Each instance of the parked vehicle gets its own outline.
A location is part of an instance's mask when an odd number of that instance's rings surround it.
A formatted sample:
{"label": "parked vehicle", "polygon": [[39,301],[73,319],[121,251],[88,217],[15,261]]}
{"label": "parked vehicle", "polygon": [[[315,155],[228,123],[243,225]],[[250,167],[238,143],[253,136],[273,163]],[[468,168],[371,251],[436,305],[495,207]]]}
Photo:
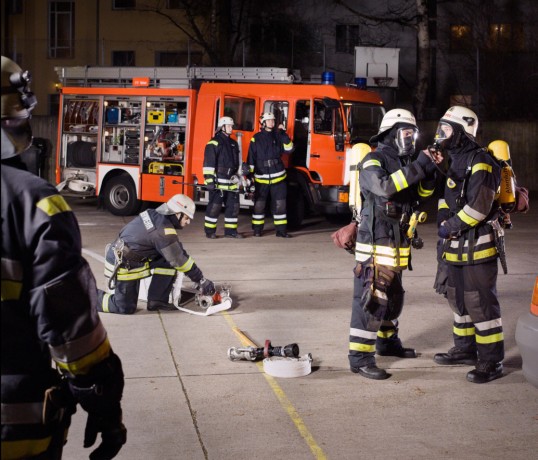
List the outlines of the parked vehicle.
{"label": "parked vehicle", "polygon": [[[61,84],[56,176],[58,187],[63,194],[85,197],[98,196],[112,213],[118,215],[136,214],[144,201],[164,202],[175,193],[186,193],[198,203],[207,203],[207,193],[203,188],[202,164],[205,144],[214,134],[219,116],[231,116],[235,122],[234,132],[245,161],[251,137],[259,130],[258,116],[263,112],[274,112],[277,125],[282,123],[296,146],[287,163],[289,191],[288,219],[291,225],[298,225],[309,210],[324,214],[349,213],[349,165],[352,144],[367,141],[376,132],[385,110],[378,94],[352,86],[304,83],[285,68],[209,68],[63,67],[57,69]],[[246,194],[240,198],[242,208],[253,204]]]}
{"label": "parked vehicle", "polygon": [[519,317],[516,328],[516,339],[523,361],[522,367],[523,373],[527,380],[533,385],[538,388],[538,276],[535,281],[534,289],[530,307],[530,311]]}

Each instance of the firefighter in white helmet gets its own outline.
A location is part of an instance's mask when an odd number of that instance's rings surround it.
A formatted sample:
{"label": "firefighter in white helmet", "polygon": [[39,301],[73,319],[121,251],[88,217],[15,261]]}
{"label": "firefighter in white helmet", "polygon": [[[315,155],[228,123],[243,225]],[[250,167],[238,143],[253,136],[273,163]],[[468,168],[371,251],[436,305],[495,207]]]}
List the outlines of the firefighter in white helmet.
{"label": "firefighter in white helmet", "polygon": [[162,310],[177,311],[176,307],[168,301],[177,272],[182,272],[197,284],[203,295],[213,295],[215,291],[214,283],[204,277],[201,270],[185,250],[176,233],[190,223],[195,213],[195,205],[190,197],[178,193],[157,208],[144,211],[121,230],[117,239],[106,249],[105,276],[109,282],[109,287],[114,288],[114,294],[98,290],[98,309],[103,312],[125,314],[131,314],[136,312],[141,279],[153,276],[148,291],[147,309],[151,311]]}
{"label": "firefighter in white helmet", "polygon": [[350,328],[349,359],[351,371],[367,378],[380,380],[390,377],[386,371],[377,367],[375,355],[413,358],[417,356],[413,348],[404,348],[398,334],[398,319],[403,308],[404,294],[402,283],[402,271],[409,267],[411,244],[412,239],[407,236],[406,223],[417,210],[420,203],[432,195],[435,187],[435,164],[427,153],[421,152],[415,156],[415,146],[418,130],[413,113],[403,109],[393,109],[386,113],[381,123],[378,134],[369,141],[377,146],[376,150],[367,154],[359,165],[359,180],[363,202],[357,234],[355,252],[357,264],[355,269],[354,290]]}
{"label": "firefighter in white helmet", "polygon": [[453,330],[454,347],[444,353],[434,355],[434,362],[443,365],[464,364],[476,366],[467,374],[467,380],[473,383],[485,383],[503,376],[504,340],[500,307],[496,292],[499,256],[495,242],[495,231],[490,223],[499,219],[499,207],[495,203],[495,195],[500,183],[500,169],[493,157],[475,141],[479,123],[477,116],[471,109],[460,106],[452,106],[440,120],[434,142],[444,155],[448,155],[449,167],[442,197],[439,201],[438,216],[438,235],[442,239],[441,258],[447,269],[446,296],[454,315]]}
{"label": "firefighter in white helmet", "polygon": [[88,448],[95,443],[98,433],[102,433],[102,443],[90,454],[91,458],[114,458],[126,441],[126,430],[122,422],[121,400],[124,382],[121,361],[113,352],[104,327],[95,309],[95,280],[88,264],[81,255],[81,237],[77,221],[69,206],[51,184],[25,170],[19,155],[31,144],[30,114],[37,101],[29,89],[30,75],[11,60],[1,56],[1,175],[2,274],[1,291],[2,359],[1,386],[2,408],[1,446],[2,458],[11,459],[25,458],[60,459],[77,401],[88,414],[83,444]]}
{"label": "firefighter in white helmet", "polygon": [[244,238],[238,231],[238,217],[240,208],[238,182],[232,179],[237,175],[240,164],[238,143],[231,136],[233,131],[234,121],[230,116],[223,116],[218,121],[216,135],[206,144],[204,155],[203,171],[205,182],[205,187],[209,192],[209,199],[206,209],[204,226],[206,237],[215,240],[218,219],[223,203],[225,206],[224,229],[224,236],[230,238]]}
{"label": "firefighter in white helmet", "polygon": [[281,124],[275,129],[275,115],[270,112],[264,112],[260,117],[261,131],[252,137],[249,149],[247,161],[250,173],[254,175],[255,186],[254,205],[252,217],[252,225],[254,236],[261,237],[265,222],[265,212],[268,200],[270,201],[272,214],[277,237],[288,238],[292,237],[287,232],[287,225],[286,202],[287,197],[286,170],[282,158],[282,154],[290,154],[294,149],[293,143]]}

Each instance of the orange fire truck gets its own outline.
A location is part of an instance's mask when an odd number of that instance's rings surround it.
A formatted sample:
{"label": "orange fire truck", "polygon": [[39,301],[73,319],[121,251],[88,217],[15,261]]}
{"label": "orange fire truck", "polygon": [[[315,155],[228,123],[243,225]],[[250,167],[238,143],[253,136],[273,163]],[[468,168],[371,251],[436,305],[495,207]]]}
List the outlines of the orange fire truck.
{"label": "orange fire truck", "polygon": [[[296,146],[288,161],[288,221],[293,225],[299,225],[307,211],[325,214],[348,213],[349,167],[352,143],[367,141],[377,130],[384,113],[382,101],[376,93],[351,86],[301,82],[299,76],[280,68],[225,68],[195,67],[180,68],[102,67],[62,67],[57,69],[61,85],[56,171],[57,188],[65,195],[85,197],[97,196],[114,215],[130,215],[138,212],[143,202],[163,202],[176,193],[188,194],[198,203],[207,203],[208,193],[204,190],[202,169],[205,144],[214,136],[218,117],[230,116],[235,120],[234,134],[240,146],[242,161],[246,160],[250,140],[259,129],[258,117],[264,112],[274,112],[277,125],[282,123]],[[241,207],[250,207],[252,202],[246,193],[241,196]]]}

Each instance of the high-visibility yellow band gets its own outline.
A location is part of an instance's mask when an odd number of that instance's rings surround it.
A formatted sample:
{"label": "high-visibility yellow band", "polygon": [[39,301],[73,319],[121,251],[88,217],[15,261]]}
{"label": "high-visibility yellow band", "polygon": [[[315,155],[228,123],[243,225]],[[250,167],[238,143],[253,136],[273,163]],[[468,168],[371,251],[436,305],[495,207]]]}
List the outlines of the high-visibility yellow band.
{"label": "high-visibility yellow band", "polygon": [[476,337],[476,342],[482,344],[488,344],[500,342],[504,340],[503,332],[499,332],[501,333],[498,333],[486,336],[481,336],[477,334]]}
{"label": "high-visibility yellow band", "polygon": [[456,335],[464,337],[465,336],[470,336],[475,335],[475,329],[474,327],[468,328],[462,328],[454,327],[453,329],[453,333]]}
{"label": "high-visibility yellow band", "polygon": [[48,216],[52,216],[59,213],[71,211],[71,209],[62,196],[58,195],[52,195],[52,196],[45,198],[41,200],[37,203],[37,207],[47,214]]}
{"label": "high-visibility yellow band", "polygon": [[365,352],[375,352],[375,345],[369,345],[361,343],[351,342],[350,341],[350,345],[349,349],[352,351]]}

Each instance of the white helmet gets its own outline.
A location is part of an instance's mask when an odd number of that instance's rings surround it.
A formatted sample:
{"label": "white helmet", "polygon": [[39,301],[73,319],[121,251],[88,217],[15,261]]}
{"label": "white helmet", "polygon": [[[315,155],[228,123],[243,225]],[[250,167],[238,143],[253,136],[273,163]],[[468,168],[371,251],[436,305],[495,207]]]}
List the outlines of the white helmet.
{"label": "white helmet", "polygon": [[378,141],[381,136],[392,129],[396,124],[401,123],[407,125],[414,128],[418,130],[415,117],[410,111],[403,109],[392,109],[385,114],[381,122],[379,130],[377,134],[370,139],[370,143],[374,143]]}
{"label": "white helmet", "polygon": [[32,134],[29,121],[31,113],[37,102],[36,98],[29,88],[31,77],[29,71],[23,71],[15,62],[4,56],[1,56],[1,118],[2,122],[1,141],[2,148],[1,159],[7,159],[21,153],[29,147],[32,141]]}
{"label": "white helmet", "polygon": [[453,124],[457,124],[461,126],[466,134],[471,137],[472,141],[476,138],[476,134],[478,129],[478,118],[476,114],[471,110],[465,107],[459,106],[453,106],[448,109],[439,122],[447,122]]}
{"label": "white helmet", "polygon": [[275,116],[273,113],[269,112],[264,112],[260,117],[260,122],[262,125],[265,121],[270,120],[275,120]]}
{"label": "white helmet", "polygon": [[196,208],[194,203],[192,199],[185,195],[181,194],[177,194],[172,197],[165,203],[160,206],[155,210],[161,214],[168,215],[182,213],[186,215],[191,219],[193,219]]}
{"label": "white helmet", "polygon": [[217,126],[217,130],[219,130],[225,125],[234,125],[234,121],[231,117],[227,116],[224,116],[219,118]]}

